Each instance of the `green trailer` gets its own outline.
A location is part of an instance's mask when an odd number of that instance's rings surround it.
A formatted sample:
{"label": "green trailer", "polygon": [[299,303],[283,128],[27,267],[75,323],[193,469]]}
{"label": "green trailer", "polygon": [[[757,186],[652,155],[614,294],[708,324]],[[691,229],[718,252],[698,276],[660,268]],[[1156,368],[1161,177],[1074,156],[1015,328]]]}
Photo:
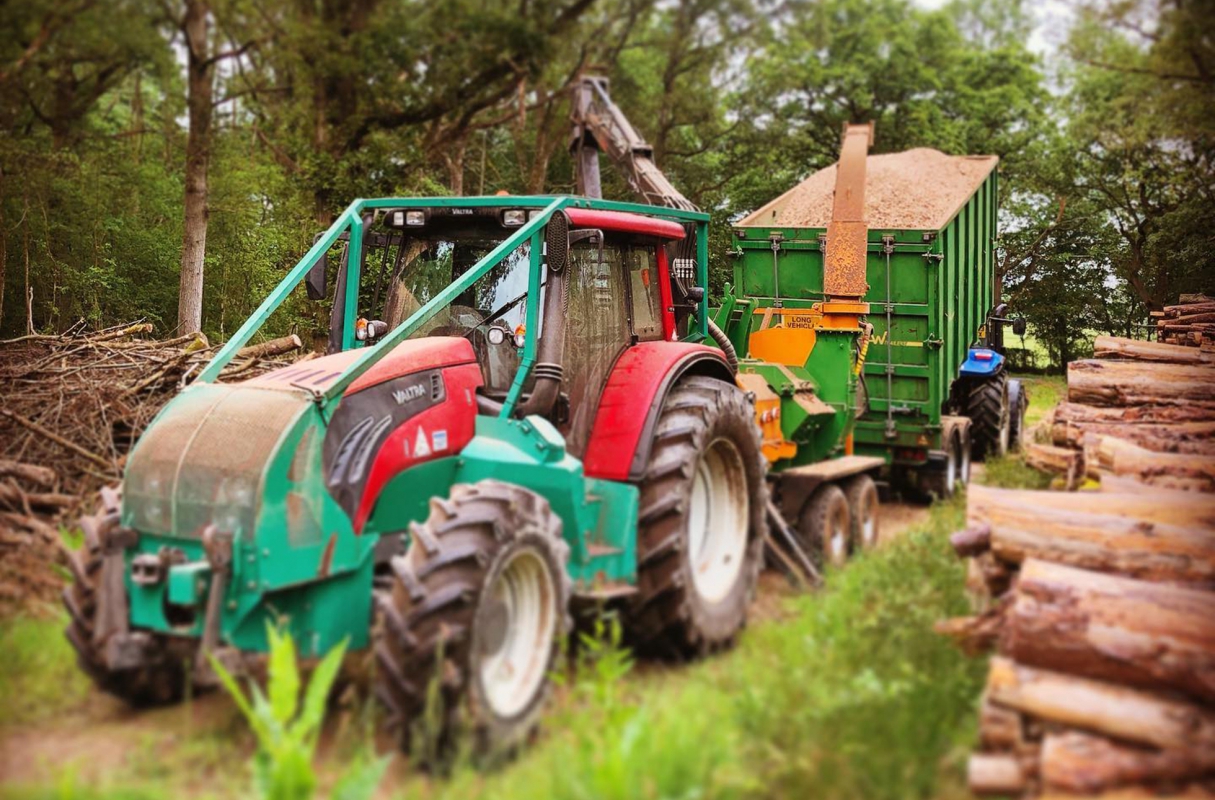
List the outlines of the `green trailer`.
{"label": "green trailer", "polygon": [[[844,168],[832,165],[735,224],[732,238],[733,278],[714,320],[743,358],[743,372],[762,373],[782,400],[783,434],[794,446],[771,462],[774,476],[830,471],[822,459],[881,459],[879,473],[889,481],[926,493],[948,495],[968,479],[970,458],[1003,453],[1016,445],[1026,398],[1018,382],[1007,378],[999,345],[1005,309],[1000,303],[994,261],[997,216],[996,157],[954,157],[925,149],[859,159],[863,215],[855,223],[863,234],[864,283],[856,283],[860,304],[869,306],[860,319],[865,332],[856,340],[827,337],[820,312],[841,294],[823,283],[832,270],[828,241],[844,241],[827,233],[836,223],[832,208],[846,190]],[[797,431],[793,395],[774,373],[800,368],[810,373],[816,395],[831,405],[852,401],[849,431]],[[810,488],[785,494],[784,510],[790,519],[803,518]],[[851,371],[819,353],[820,347],[845,348],[855,341]]]}

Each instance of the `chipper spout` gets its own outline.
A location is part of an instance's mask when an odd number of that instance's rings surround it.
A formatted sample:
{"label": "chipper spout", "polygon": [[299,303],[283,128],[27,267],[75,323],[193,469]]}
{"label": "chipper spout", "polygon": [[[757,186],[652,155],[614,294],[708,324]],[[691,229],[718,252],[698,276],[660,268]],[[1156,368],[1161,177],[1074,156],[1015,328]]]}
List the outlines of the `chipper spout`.
{"label": "chipper spout", "polygon": [[824,294],[831,298],[858,300],[869,289],[866,280],[866,258],[868,230],[865,212],[866,163],[869,147],[873,144],[874,123],[860,125],[846,124],[837,170],[832,219],[827,230],[827,246],[825,259]]}

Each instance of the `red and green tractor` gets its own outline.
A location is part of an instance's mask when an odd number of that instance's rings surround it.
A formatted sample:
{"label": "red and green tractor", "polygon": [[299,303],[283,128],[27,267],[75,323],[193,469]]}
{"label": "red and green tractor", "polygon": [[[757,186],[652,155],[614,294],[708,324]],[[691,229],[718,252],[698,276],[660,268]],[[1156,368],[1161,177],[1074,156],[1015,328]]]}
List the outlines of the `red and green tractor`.
{"label": "red and green tractor", "polygon": [[[289,630],[304,656],[320,657],[340,642],[374,651],[376,694],[403,735],[438,685],[450,713],[460,711],[485,746],[510,746],[526,736],[536,719],[571,610],[608,604],[620,610],[628,640],[643,649],[695,656],[730,644],[745,623],[761,563],[769,491],[755,396],[736,381],[737,363],[708,341],[706,214],[564,196],[359,200],[350,205],[196,379],[161,411],[129,455],[121,489],[104,492],[101,510],[82,521],[87,540],[65,598],[72,618],[68,633],[83,666],[103,689],[138,705],[171,702],[212,677],[206,654],[230,665],[266,650],[268,625]],[[238,383],[217,383],[220,371],[300,283],[314,299],[334,296],[329,353]]]}

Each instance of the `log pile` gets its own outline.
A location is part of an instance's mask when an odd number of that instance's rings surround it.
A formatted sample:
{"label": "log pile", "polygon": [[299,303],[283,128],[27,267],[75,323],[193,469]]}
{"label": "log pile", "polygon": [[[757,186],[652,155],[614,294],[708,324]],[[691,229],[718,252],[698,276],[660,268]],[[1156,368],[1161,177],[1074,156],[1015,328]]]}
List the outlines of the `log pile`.
{"label": "log pile", "polygon": [[1029,797],[1215,797],[1215,354],[1201,348],[1099,337],[1093,359],[1069,365],[1067,397],[1047,421],[1051,443],[1027,446],[1026,461],[1037,468],[1058,474],[1068,492],[1005,490],[973,485],[969,488],[967,527],[950,538],[956,552],[969,560],[969,586],[978,600],[976,615],[944,621],[937,626],[970,652],[994,651],[980,711],[980,745],[968,764],[969,787],[975,794]]}
{"label": "log pile", "polygon": [[1182,294],[1177,305],[1165,306],[1162,311],[1152,313],[1157,329],[1157,341],[1168,344],[1197,347],[1209,352],[1215,351],[1215,297],[1198,294],[1188,295]]}
{"label": "log pile", "polygon": [[1059,474],[1067,489],[1079,487],[1086,477],[1128,476],[1156,487],[1215,491],[1215,350],[1102,336],[1094,342],[1094,358],[1069,364],[1067,397],[1046,420],[1049,444],[1036,443],[1027,447],[1027,462],[1040,469]]}
{"label": "log pile", "polygon": [[970,560],[970,587],[979,598],[980,614],[941,622],[937,628],[971,652],[994,651],[980,708],[980,745],[968,764],[969,787],[975,794],[1029,797],[1215,797],[1215,493],[1150,487],[1130,478],[1104,479],[1099,490],[1064,492],[1009,490],[973,485],[969,488],[967,528],[950,537],[956,553]]}
{"label": "log pile", "polygon": [[[153,326],[142,322],[91,332],[79,325],[60,335],[33,335],[0,342],[0,481],[0,615],[39,600],[56,598],[61,588],[63,559],[60,526],[68,527],[98,488],[118,481],[127,452],[147,424],[184,381],[197,372],[216,351],[200,333],[160,341],[147,338]],[[292,335],[243,349],[225,370],[220,380],[242,380],[288,363],[301,346],[299,337]]]}

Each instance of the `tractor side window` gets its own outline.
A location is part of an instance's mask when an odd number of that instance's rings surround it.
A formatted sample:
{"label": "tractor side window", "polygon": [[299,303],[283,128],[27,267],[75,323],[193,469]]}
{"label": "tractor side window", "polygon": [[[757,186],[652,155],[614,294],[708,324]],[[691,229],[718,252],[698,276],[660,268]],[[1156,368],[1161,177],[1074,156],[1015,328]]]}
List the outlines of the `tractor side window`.
{"label": "tractor side window", "polygon": [[579,457],[584,453],[599,396],[614,362],[629,339],[626,282],[625,248],[606,243],[601,262],[598,248],[589,244],[580,244],[572,248],[569,262],[567,327],[565,338],[565,388],[570,404],[570,418],[563,426],[569,452]]}
{"label": "tractor side window", "polygon": [[629,250],[627,259],[629,271],[633,318],[633,331],[639,340],[644,341],[660,340],[663,336],[660,293],[659,289],[656,254],[655,249],[648,247],[634,247]]}

